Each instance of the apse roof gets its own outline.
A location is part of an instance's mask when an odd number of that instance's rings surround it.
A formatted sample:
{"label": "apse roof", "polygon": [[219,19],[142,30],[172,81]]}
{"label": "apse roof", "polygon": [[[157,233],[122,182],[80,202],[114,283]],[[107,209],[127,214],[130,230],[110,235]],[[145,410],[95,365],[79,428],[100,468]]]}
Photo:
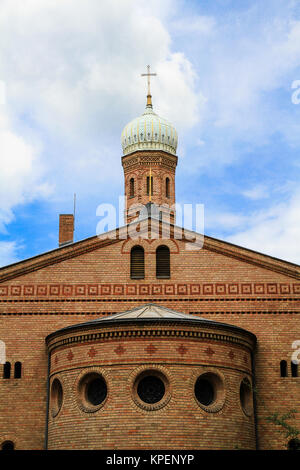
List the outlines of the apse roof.
{"label": "apse roof", "polygon": [[147,318],[154,319],[168,319],[166,320],[175,319],[194,319],[198,321],[204,321],[201,318],[194,316],[186,314],[155,304],[149,303],[126,311],[101,318],[95,321],[119,320],[132,319],[143,319]]}
{"label": "apse roof", "polygon": [[68,330],[101,326],[112,324],[116,325],[120,324],[136,322],[140,323],[161,322],[180,322],[198,324],[202,324],[203,326],[220,327],[224,327],[228,329],[244,332],[251,335],[256,339],[255,335],[245,329],[232,325],[204,318],[189,314],[182,313],[162,306],[151,303],[148,303],[141,306],[119,313],[114,314],[83,323],[72,325],[59,330],[48,335],[47,339],[54,335],[54,334],[67,332]]}

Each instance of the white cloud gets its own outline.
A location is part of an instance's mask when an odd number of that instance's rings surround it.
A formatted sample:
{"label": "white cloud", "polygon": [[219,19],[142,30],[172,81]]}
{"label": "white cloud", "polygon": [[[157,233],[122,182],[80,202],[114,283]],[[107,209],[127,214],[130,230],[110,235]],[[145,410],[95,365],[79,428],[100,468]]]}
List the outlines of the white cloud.
{"label": "white cloud", "polygon": [[0,81],[0,105],[4,105],[6,100],[6,89],[5,82],[1,80]]}
{"label": "white cloud", "polygon": [[49,193],[49,188],[47,184],[41,182],[41,175],[42,171],[38,159],[39,148],[31,142],[29,142],[14,132],[4,106],[0,114],[0,215],[0,232],[5,230],[5,224],[8,224],[13,218],[13,214],[12,210],[15,205],[28,202],[38,196],[44,196]]}
{"label": "white cloud", "polygon": [[[1,36],[3,37],[2,58],[8,90],[18,113],[29,107],[37,122],[65,135],[80,130],[81,138],[92,123],[93,130],[97,121],[99,132],[110,129],[121,118],[129,119],[138,112],[142,113],[145,104],[146,84],[140,76],[149,62],[158,74],[159,87],[153,83],[153,90],[164,90],[154,96],[155,101],[161,103],[163,109],[171,109],[171,104],[177,101],[185,103],[184,117],[180,107],[173,109],[169,118],[180,124],[192,125],[197,117],[193,86],[194,72],[190,62],[181,54],[170,52],[171,39],[160,18],[149,13],[149,2],[141,1],[138,6],[131,0],[123,0],[115,4],[110,1],[81,0],[47,1],[40,2],[29,0],[24,8],[22,1],[5,0],[0,15]],[[155,0],[152,5],[157,8]]]}
{"label": "white cloud", "polygon": [[[26,202],[40,192],[50,194],[52,188],[52,197],[59,201],[78,191],[85,195],[102,193],[121,182],[121,150],[120,137],[123,126],[134,117],[143,112],[146,102],[146,81],[139,75],[144,72],[148,63],[159,76],[152,81],[152,92],[155,111],[171,121],[181,130],[192,126],[198,121],[201,99],[195,91],[195,70],[184,54],[171,50],[171,39],[165,25],[171,2],[153,0],[137,2],[126,0],[115,2],[108,0],[63,0],[26,0],[2,0],[0,12],[0,41],[1,79],[6,83],[9,124],[4,127],[1,136],[5,151],[1,156],[5,166],[1,177],[2,226],[12,220],[14,206]],[[43,148],[36,148],[37,142],[43,142]]]}
{"label": "white cloud", "polygon": [[18,247],[17,246],[15,242],[8,242],[0,241],[0,267],[8,265],[18,261],[17,252]]}
{"label": "white cloud", "polygon": [[299,188],[290,198],[287,202],[274,206],[267,210],[263,210],[252,214],[247,220],[245,224],[247,228],[239,229],[236,234],[227,238],[228,241],[263,253],[295,263],[300,264],[300,193]]}
{"label": "white cloud", "polygon": [[170,24],[173,30],[178,33],[190,33],[204,35],[209,35],[214,32],[215,27],[215,23],[216,23],[214,18],[210,16],[203,16],[196,15],[192,16],[185,17],[175,20]]}
{"label": "white cloud", "polygon": [[[234,54],[228,54],[226,59],[221,62],[220,67],[225,66],[223,70],[223,86],[217,100],[222,106],[218,107],[221,112],[219,123],[230,125],[245,132],[250,132],[249,137],[253,131],[257,135],[273,135],[275,131],[285,132],[284,123],[287,116],[282,116],[282,110],[276,109],[276,101],[273,101],[274,108],[277,112],[272,117],[272,103],[269,99],[268,94],[282,88],[289,88],[290,83],[288,78],[289,74],[299,66],[300,60],[300,21],[295,21],[273,19],[273,21],[267,22],[264,28],[257,37],[241,38],[241,43]],[[287,96],[287,101],[291,97]]]}
{"label": "white cloud", "polygon": [[258,200],[261,199],[266,198],[270,195],[269,194],[268,188],[262,185],[257,185],[249,189],[242,191],[242,193],[241,194],[247,198],[254,200]]}
{"label": "white cloud", "polygon": [[205,214],[205,228],[218,228],[218,230],[223,230],[234,229],[239,228],[244,225],[247,220],[246,216],[240,214],[236,214],[228,212],[211,212],[207,211]]}

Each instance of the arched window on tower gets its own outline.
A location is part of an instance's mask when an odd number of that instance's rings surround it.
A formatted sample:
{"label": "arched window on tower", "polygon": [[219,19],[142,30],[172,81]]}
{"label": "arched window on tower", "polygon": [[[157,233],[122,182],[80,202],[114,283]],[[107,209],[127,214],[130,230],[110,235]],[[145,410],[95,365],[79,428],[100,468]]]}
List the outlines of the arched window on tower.
{"label": "arched window on tower", "polygon": [[280,363],[280,376],[283,377],[287,377],[287,361],[283,360]]}
{"label": "arched window on tower", "polygon": [[167,176],[166,181],[166,197],[169,198],[170,196],[170,180]]}
{"label": "arched window on tower", "polygon": [[18,378],[17,379],[21,378],[22,370],[22,366],[21,362],[16,362],[14,366],[14,378]]}
{"label": "arched window on tower", "polygon": [[150,193],[150,182],[151,184],[151,196],[153,196],[153,177],[152,175],[150,180],[150,176],[147,176],[147,194],[149,197]]}
{"label": "arched window on tower", "polygon": [[131,257],[130,264],[131,262],[130,271],[130,275],[132,279],[142,279],[145,277],[144,266],[144,250],[141,246],[137,245],[138,246],[134,246],[131,250]]}
{"label": "arched window on tower", "polygon": [[135,193],[134,182],[134,178],[131,178],[130,181],[130,197],[134,197]]}
{"label": "arched window on tower", "polygon": [[170,251],[168,247],[164,245],[161,246],[156,249],[156,277],[159,278],[170,278]]}
{"label": "arched window on tower", "polygon": [[11,366],[10,362],[6,362],[4,365],[3,374],[3,378],[6,379],[10,379],[11,371]]}
{"label": "arched window on tower", "polygon": [[291,376],[294,377],[298,377],[298,364],[297,364],[292,361],[291,364]]}

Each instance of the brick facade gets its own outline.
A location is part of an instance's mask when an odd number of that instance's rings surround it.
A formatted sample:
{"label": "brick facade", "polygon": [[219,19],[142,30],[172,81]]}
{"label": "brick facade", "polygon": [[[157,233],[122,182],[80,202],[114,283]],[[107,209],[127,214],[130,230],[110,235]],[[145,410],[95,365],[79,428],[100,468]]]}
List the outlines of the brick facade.
{"label": "brick facade", "polygon": [[[12,363],[22,361],[22,379],[4,379],[2,365],[0,379],[0,443],[10,439],[18,449],[43,449],[45,440],[47,395],[47,353],[45,337],[62,328],[130,309],[149,302],[168,307],[181,312],[241,327],[257,336],[257,345],[255,352],[255,378],[257,393],[257,440],[260,449],[285,449],[286,439],[264,418],[271,412],[278,411],[282,413],[299,406],[299,377],[291,377],[290,366],[293,341],[299,339],[299,327],[300,283],[298,266],[206,237],[203,248],[197,252],[188,250],[183,240],[102,240],[94,237],[1,269],[0,296],[0,339],[6,342],[7,360]],[[147,360],[167,370],[173,378],[174,389],[193,376],[194,371],[202,367],[216,367],[228,381],[236,384],[241,373],[234,363],[237,357],[228,362],[229,351],[216,352],[210,357],[195,349],[189,363],[172,355],[176,348],[165,339],[157,346],[157,354],[153,356],[141,355],[135,364],[124,361],[125,356],[116,353],[117,343],[111,344],[106,353],[112,363],[106,364],[96,356],[90,362],[91,366],[106,369],[112,378],[111,395],[107,406],[98,412],[108,418],[117,399],[116,383],[119,379],[127,383],[131,374]],[[177,448],[202,448],[207,445],[211,448],[253,448],[253,428],[241,432],[240,440],[234,433],[229,411],[233,405],[238,430],[245,418],[240,408],[236,386],[230,386],[223,410],[227,417],[228,434],[219,432],[219,414],[208,415],[197,407],[194,399],[185,401],[190,422],[177,437]],[[52,448],[98,447],[98,441],[80,442],[76,428],[80,422],[80,414],[74,403],[71,410],[78,419],[77,426],[67,426],[68,445],[64,437],[60,443],[55,436],[55,424],[49,422],[49,440]],[[132,415],[137,417],[136,425],[132,417],[131,427],[126,427],[127,438],[140,448],[152,448],[159,444],[141,431],[145,416],[131,406]],[[171,255],[171,279],[155,279],[155,250],[162,243],[169,246]],[[143,245],[145,252],[145,279],[130,280],[130,249],[135,244]],[[148,425],[162,426],[162,420],[173,417],[179,419],[183,409],[179,398],[174,398],[166,407],[149,417]],[[209,423],[216,437],[208,445],[209,439],[198,442],[203,433],[198,426],[197,422]],[[65,369],[63,381],[72,384],[85,364],[80,364],[78,370]],[[119,423],[103,445],[118,447],[118,428]],[[288,364],[288,377],[280,377],[280,360],[286,360]],[[130,390],[122,391],[117,400],[129,400]],[[130,356],[136,355],[134,341],[128,345]],[[191,398],[191,389],[185,382],[183,394]],[[119,447],[124,448],[130,444],[123,435]],[[65,397],[72,401],[71,389]],[[171,354],[169,358],[165,358],[164,350]],[[299,427],[300,417],[298,412],[296,423]],[[230,362],[235,366],[229,370]],[[127,352],[127,345],[121,344]],[[90,423],[95,422],[95,414]]]}

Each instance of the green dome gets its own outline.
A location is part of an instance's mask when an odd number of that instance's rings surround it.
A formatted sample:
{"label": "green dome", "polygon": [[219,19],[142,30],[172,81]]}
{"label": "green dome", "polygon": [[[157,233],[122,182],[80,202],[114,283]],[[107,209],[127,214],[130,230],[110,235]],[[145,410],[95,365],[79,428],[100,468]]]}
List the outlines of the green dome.
{"label": "green dome", "polygon": [[121,135],[121,140],[124,156],[138,150],[161,150],[176,155],[176,153],[178,138],[176,130],[173,125],[166,120],[158,116],[153,110],[151,105],[147,105],[145,111],[141,116],[134,119],[125,126]]}

